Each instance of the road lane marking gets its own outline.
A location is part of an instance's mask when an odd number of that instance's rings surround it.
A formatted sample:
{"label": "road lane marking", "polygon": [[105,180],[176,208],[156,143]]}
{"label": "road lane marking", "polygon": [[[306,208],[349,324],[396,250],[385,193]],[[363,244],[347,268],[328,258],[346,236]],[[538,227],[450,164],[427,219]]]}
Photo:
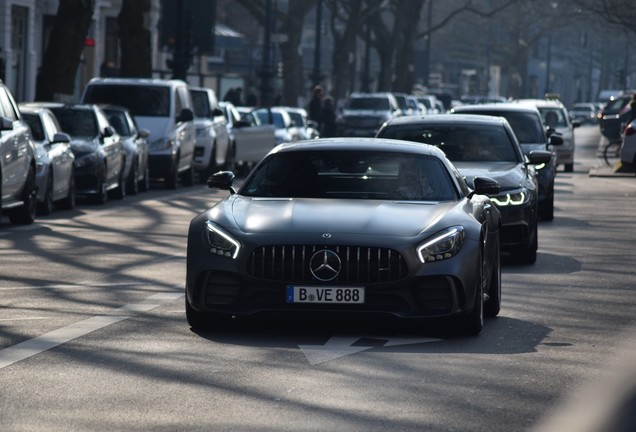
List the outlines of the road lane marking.
{"label": "road lane marking", "polygon": [[157,303],[148,302],[148,300],[176,300],[184,295],[183,293],[159,293],[151,296],[139,303],[125,305],[115,310],[113,315],[107,315],[95,316],[66,326],[17,344],[13,346],[0,350],[0,369],[73,340],[80,337],[113,324],[127,319],[133,317],[135,313],[147,312],[161,305]]}
{"label": "road lane marking", "polygon": [[323,345],[298,345],[312,366],[360,352],[376,348],[376,346],[366,346],[352,345],[362,339],[372,339],[385,341],[383,346],[386,347],[434,342],[440,341],[442,339],[426,338],[406,338],[378,336],[365,337],[359,336],[333,336]]}

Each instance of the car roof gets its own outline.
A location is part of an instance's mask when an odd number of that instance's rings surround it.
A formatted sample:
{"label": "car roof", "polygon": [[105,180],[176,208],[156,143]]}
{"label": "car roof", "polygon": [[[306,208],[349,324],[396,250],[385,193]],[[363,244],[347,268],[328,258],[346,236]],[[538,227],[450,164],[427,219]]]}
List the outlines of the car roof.
{"label": "car roof", "polygon": [[507,121],[505,118],[496,116],[487,116],[475,114],[440,114],[432,116],[428,115],[414,116],[402,116],[393,118],[388,121],[388,124],[394,125],[409,124],[430,124],[434,123],[463,124],[494,125],[500,125]]}
{"label": "car roof", "polygon": [[73,109],[92,110],[96,107],[99,108],[99,106],[91,104],[69,104],[61,102],[27,102],[29,103],[24,103],[20,106],[27,108],[44,108],[51,109],[62,108]]}
{"label": "car roof", "polygon": [[534,112],[539,114],[537,107],[529,104],[522,104],[510,102],[504,103],[492,103],[484,104],[462,105],[452,108],[451,112],[461,113],[463,111],[471,111],[475,112],[480,111],[484,111],[517,112]]}
{"label": "car roof", "polygon": [[97,77],[91,79],[87,85],[103,85],[107,84],[114,85],[143,85],[166,86],[172,87],[187,86],[186,82],[181,80],[171,79],[143,78],[107,78]]}
{"label": "car roof", "polygon": [[564,108],[563,103],[557,100],[533,99],[520,99],[513,102],[524,104],[533,105],[541,108]]}
{"label": "car roof", "polygon": [[322,138],[318,140],[306,140],[280,144],[273,152],[315,151],[354,150],[366,150],[376,152],[395,152],[430,155],[445,159],[444,153],[436,147],[427,144],[415,143],[410,141],[379,138],[338,137],[340,138]]}

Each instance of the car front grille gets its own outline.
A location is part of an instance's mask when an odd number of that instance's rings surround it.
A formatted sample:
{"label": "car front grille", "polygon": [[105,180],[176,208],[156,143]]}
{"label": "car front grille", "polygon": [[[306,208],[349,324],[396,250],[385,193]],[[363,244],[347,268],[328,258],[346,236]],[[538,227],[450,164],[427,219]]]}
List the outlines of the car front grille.
{"label": "car front grille", "polygon": [[[362,284],[392,282],[402,280],[407,276],[408,270],[404,258],[397,252],[387,248],[352,246],[287,245],[263,246],[253,250],[247,264],[247,273],[253,277],[266,280],[281,281],[288,283],[316,283],[325,282],[331,284]],[[317,279],[312,273],[309,265],[313,255],[324,250],[335,252],[340,260],[340,270],[335,278],[326,281]]]}

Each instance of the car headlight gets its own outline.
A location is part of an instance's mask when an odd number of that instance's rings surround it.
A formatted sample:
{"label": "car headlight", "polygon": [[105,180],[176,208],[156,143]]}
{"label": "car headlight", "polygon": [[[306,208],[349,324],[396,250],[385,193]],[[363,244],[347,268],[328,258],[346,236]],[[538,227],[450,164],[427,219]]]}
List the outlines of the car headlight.
{"label": "car headlight", "polygon": [[528,202],[529,196],[527,192],[523,190],[518,190],[516,191],[512,191],[502,194],[495,196],[490,197],[491,201],[498,206],[513,206],[522,205]]}
{"label": "car headlight", "polygon": [[205,224],[204,245],[211,254],[222,256],[234,259],[237,257],[240,249],[240,243],[231,236],[212,222],[208,220]]}
{"label": "car headlight", "polygon": [[451,258],[457,254],[463,245],[465,237],[465,232],[463,226],[453,226],[437,233],[417,248],[417,254],[419,259],[423,263],[438,261]]}
{"label": "car headlight", "polygon": [[172,137],[164,137],[154,141],[150,144],[150,150],[156,151],[167,150],[173,148],[175,145],[175,137],[171,136]]}

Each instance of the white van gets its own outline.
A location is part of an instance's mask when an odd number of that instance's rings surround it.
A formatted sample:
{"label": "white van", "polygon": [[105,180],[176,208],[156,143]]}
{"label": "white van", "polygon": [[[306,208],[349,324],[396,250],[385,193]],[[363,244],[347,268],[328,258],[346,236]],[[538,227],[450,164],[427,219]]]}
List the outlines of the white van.
{"label": "white van", "polygon": [[192,185],[194,180],[192,163],[195,145],[195,129],[192,99],[186,83],[178,80],[117,78],[93,78],[87,85],[82,98],[82,103],[119,105],[127,108],[134,117],[140,128],[149,130],[150,135],[147,139],[150,144],[149,157],[150,178],[163,179],[167,188],[176,188],[180,176],[184,185]]}

